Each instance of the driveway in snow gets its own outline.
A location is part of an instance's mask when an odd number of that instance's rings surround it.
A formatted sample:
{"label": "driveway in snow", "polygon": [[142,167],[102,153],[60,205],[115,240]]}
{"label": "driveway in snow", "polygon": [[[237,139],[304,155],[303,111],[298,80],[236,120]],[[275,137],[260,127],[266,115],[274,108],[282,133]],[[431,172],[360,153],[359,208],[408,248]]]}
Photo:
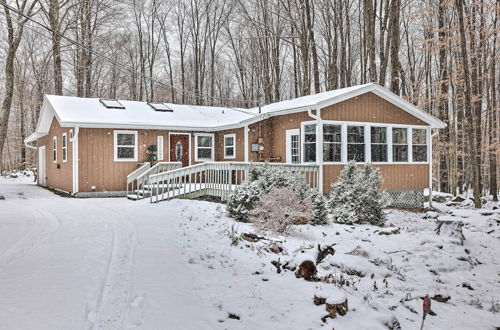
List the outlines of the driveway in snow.
{"label": "driveway in snow", "polygon": [[138,327],[150,329],[158,328],[181,329],[208,329],[210,322],[204,319],[208,306],[204,306],[204,298],[197,295],[197,273],[184,259],[179,242],[179,228],[175,219],[179,219],[181,210],[175,202],[151,205],[144,201],[134,202],[123,199],[81,199],[60,197],[31,183],[28,179],[0,179],[0,192],[6,199],[0,201],[0,329],[118,329]]}

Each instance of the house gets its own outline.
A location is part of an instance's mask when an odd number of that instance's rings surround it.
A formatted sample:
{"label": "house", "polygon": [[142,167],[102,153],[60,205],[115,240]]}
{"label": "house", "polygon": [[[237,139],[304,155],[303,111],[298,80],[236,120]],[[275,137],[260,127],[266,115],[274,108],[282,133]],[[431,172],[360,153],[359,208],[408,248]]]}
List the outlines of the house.
{"label": "house", "polygon": [[443,122],[377,84],[372,83],[320,93],[249,109],[171,104],[46,95],[36,130],[25,142],[38,149],[39,169],[38,184],[60,190],[78,196],[123,195],[127,188],[127,177],[146,161],[148,146],[157,146],[157,162],[181,162],[184,169],[205,162],[264,162],[294,164],[315,164],[318,169],[318,189],[328,194],[331,186],[349,159],[361,163],[369,162],[379,167],[384,178],[383,190],[420,193],[432,185],[432,130],[446,127]]}

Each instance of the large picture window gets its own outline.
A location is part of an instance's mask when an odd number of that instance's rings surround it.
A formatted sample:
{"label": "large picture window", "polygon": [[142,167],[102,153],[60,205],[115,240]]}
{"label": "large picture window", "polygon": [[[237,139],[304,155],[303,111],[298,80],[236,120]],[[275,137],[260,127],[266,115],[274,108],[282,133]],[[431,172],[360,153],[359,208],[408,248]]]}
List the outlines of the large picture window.
{"label": "large picture window", "polygon": [[236,158],[236,150],[235,152],[236,144],[236,135],[234,134],[227,134],[225,135],[224,136],[224,158],[228,159],[232,159]]}
{"label": "large picture window", "polygon": [[353,160],[357,162],[365,162],[365,151],[364,130],[364,126],[347,126],[347,157],[348,161]]}
{"label": "large picture window", "polygon": [[342,150],[341,141],[341,125],[323,125],[323,160],[326,162],[341,162],[341,148]]}
{"label": "large picture window", "polygon": [[195,137],[196,154],[195,160],[198,161],[212,161],[213,159],[213,138],[214,140],[213,134],[196,134]]}
{"label": "large picture window", "polygon": [[393,162],[408,162],[408,143],[407,128],[392,128],[393,148]]}
{"label": "large picture window", "polygon": [[413,162],[427,162],[427,129],[421,129],[413,128],[412,131],[412,156]]}
{"label": "large picture window", "polygon": [[316,124],[311,124],[313,125],[305,125],[304,128],[304,162],[315,162],[316,160]]}
{"label": "large picture window", "polygon": [[137,133],[136,131],[122,131],[114,130],[114,161],[137,161],[138,154],[137,149],[138,148]]}
{"label": "large picture window", "polygon": [[387,136],[387,127],[371,127],[371,162],[388,162]]}

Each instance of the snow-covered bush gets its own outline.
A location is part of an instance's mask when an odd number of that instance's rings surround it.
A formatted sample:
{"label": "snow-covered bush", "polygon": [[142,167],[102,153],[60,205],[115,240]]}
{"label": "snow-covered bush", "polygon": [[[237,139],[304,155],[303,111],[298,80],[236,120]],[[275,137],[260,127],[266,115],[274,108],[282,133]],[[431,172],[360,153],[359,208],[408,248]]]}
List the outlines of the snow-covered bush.
{"label": "snow-covered bush", "polygon": [[280,187],[274,189],[267,193],[263,194],[259,200],[255,205],[254,209],[250,211],[250,220],[258,230],[267,231],[267,230],[283,234],[287,234],[292,224],[308,222],[311,217],[312,209],[312,205],[310,197],[303,198],[291,187]]}
{"label": "snow-covered bush", "polygon": [[369,223],[375,225],[383,225],[385,218],[383,209],[387,204],[388,199],[386,194],[380,190],[383,180],[380,171],[372,165],[368,164],[363,167],[357,167],[354,162],[349,162],[342,171],[339,180],[332,185],[332,192],[330,193],[328,205],[331,212],[336,222],[341,223],[350,224]]}
{"label": "snow-covered bush", "polygon": [[312,205],[313,211],[312,213],[311,224],[316,225],[324,225],[328,223],[328,221],[327,216],[328,218],[327,202],[325,198],[322,194],[317,191],[315,191],[311,197],[312,201]]}
{"label": "snow-covered bush", "polygon": [[227,208],[229,215],[239,221],[248,221],[249,213],[261,196],[275,189],[285,187],[291,187],[294,192],[301,198],[307,198],[312,193],[304,177],[298,173],[294,173],[284,168],[277,168],[266,165],[258,165],[252,167],[249,171],[247,180],[240,185],[229,197],[227,203]]}

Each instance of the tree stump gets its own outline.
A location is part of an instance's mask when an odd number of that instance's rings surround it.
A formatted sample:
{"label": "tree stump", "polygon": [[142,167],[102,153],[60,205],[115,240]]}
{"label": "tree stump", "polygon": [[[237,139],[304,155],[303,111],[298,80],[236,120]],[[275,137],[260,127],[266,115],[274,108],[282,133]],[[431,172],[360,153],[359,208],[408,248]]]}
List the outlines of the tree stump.
{"label": "tree stump", "polygon": [[313,281],[317,272],[317,270],[315,264],[310,260],[305,260],[300,264],[298,269],[295,274],[297,278],[301,278],[301,277],[308,281]]}
{"label": "tree stump", "polygon": [[456,243],[462,246],[465,239],[462,229],[463,225],[464,225],[462,221],[458,220],[452,220],[446,219],[439,220],[438,218],[437,222],[437,226],[435,230],[436,234],[442,236],[446,236],[455,240],[455,244]]}
{"label": "tree stump", "polygon": [[326,310],[331,318],[335,318],[337,314],[341,316],[344,316],[348,311],[348,301],[346,297],[343,293],[339,293],[337,294],[329,297],[326,301]]}

